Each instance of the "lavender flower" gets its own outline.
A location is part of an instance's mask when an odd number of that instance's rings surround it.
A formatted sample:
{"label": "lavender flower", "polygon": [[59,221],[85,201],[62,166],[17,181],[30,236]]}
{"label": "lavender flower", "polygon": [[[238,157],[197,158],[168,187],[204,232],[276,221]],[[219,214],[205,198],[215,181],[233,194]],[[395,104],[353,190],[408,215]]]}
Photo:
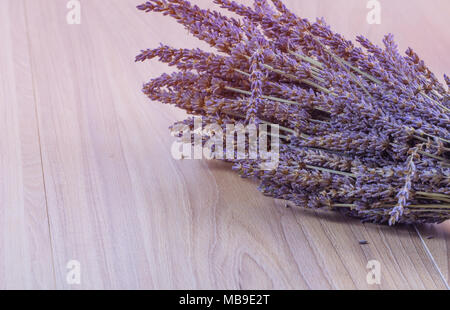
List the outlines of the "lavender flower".
{"label": "lavender flower", "polygon": [[[381,48],[362,36],[357,37],[355,43],[336,33],[320,18],[314,22],[298,17],[285,6],[281,0],[255,0],[252,8],[229,0],[213,0],[222,8],[237,14],[241,19],[227,17],[215,11],[204,10],[184,0],[151,0],[137,7],[144,12],[157,12],[173,17],[193,35],[216,49],[219,53],[206,52],[199,49],[176,49],[165,45],[152,49],[144,50],[136,57],[136,61],[146,61],[156,58],[180,71],[153,79],[144,85],[143,92],[152,100],[177,106],[192,115],[201,116],[204,126],[216,124],[223,128],[230,124],[241,125],[266,123],[279,125],[281,130],[280,162],[278,168],[268,171],[260,168],[261,159],[231,160],[227,158],[219,158],[233,163],[233,169],[243,177],[259,180],[261,193],[274,198],[287,200],[300,207],[340,210],[349,216],[381,224],[414,223],[440,223],[450,218],[450,78],[445,74],[446,88],[411,48],[402,56],[392,34],[386,35]],[[194,127],[194,118],[174,124],[173,131],[179,126]],[[206,133],[196,133],[201,139],[205,146],[209,138]],[[227,151],[237,154],[235,148]]]}

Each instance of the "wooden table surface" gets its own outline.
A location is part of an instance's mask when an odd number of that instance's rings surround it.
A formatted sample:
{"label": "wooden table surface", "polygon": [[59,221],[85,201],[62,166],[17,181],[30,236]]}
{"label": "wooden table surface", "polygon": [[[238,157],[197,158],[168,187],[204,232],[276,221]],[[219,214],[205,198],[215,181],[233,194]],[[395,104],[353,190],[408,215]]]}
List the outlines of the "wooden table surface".
{"label": "wooden table surface", "polygon": [[[168,70],[166,66],[155,61],[136,65],[133,57],[142,49],[156,46],[162,42],[178,47],[205,47],[203,43],[186,35],[186,31],[171,19],[157,14],[145,14],[135,9],[140,0],[81,0],[81,25],[70,25],[66,22],[67,0],[0,0],[0,133],[0,289],[7,289],[271,289],[448,289],[450,269],[450,224],[392,228],[360,223],[337,214],[285,208],[283,202],[267,198],[258,193],[255,182],[240,179],[224,163],[200,161],[174,161],[169,153],[173,140],[167,129],[172,122],[182,119],[183,113],[167,106],[149,102],[140,91],[143,82]],[[361,33],[379,43],[384,33],[393,32],[403,50],[410,44],[439,76],[450,71],[449,0],[382,0],[382,21],[380,25],[368,25],[366,0],[290,0],[285,3],[298,13],[309,18],[324,16],[334,29],[350,38]],[[379,260],[381,268],[381,285],[369,285],[366,280],[369,260]],[[68,262],[73,260],[80,262],[81,285],[67,283]],[[198,5],[211,7],[211,0],[192,0]],[[368,240],[367,246],[359,244],[360,240]]]}

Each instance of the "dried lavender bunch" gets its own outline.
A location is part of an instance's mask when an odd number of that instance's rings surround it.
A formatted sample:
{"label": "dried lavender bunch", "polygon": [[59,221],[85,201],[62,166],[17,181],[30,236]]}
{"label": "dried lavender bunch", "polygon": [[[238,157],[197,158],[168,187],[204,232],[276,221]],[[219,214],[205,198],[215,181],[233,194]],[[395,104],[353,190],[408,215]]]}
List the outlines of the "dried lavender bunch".
{"label": "dried lavender bunch", "polygon": [[[233,168],[243,177],[259,179],[262,193],[275,198],[288,200],[301,207],[342,210],[350,216],[378,223],[438,223],[450,219],[450,77],[444,76],[447,87],[442,84],[413,50],[408,48],[405,55],[401,55],[391,33],[383,39],[384,48],[378,47],[363,36],[357,37],[358,46],[335,32],[320,18],[313,22],[296,16],[279,0],[255,0],[252,8],[227,0],[214,0],[220,7],[239,15],[240,19],[227,17],[215,11],[204,10],[184,0],[151,0],[137,7],[144,12],[159,12],[174,18],[194,36],[215,48],[218,53],[205,52],[199,49],[178,49],[163,45],[154,49],[142,50],[135,61],[144,61],[156,58],[170,66],[177,67],[178,71],[155,78],[144,85],[143,92],[152,100],[174,105],[193,115],[201,117],[205,126],[215,124],[224,129],[228,125],[277,124],[282,131],[277,137],[282,138],[278,168],[269,171],[261,169],[261,159],[233,160],[220,158],[234,163]],[[194,130],[195,119],[191,118],[172,126],[186,126]],[[199,138],[206,146],[210,137],[203,132],[189,141]],[[239,151],[234,148],[226,150],[234,154]],[[247,142],[245,149],[251,148]]]}

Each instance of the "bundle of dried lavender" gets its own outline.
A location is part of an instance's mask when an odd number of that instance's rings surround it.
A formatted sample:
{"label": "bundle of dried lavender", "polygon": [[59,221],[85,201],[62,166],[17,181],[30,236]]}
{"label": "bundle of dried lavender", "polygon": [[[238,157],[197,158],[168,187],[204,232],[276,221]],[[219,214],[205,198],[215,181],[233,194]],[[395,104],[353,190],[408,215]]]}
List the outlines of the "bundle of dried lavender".
{"label": "bundle of dried lavender", "polygon": [[[160,12],[174,18],[194,36],[208,43],[217,50],[217,54],[206,52],[199,49],[177,49],[163,45],[157,48],[142,51],[135,61],[143,61],[154,58],[178,68],[178,72],[163,75],[145,84],[143,91],[150,99],[175,105],[193,115],[201,116],[206,124],[239,124],[260,123],[277,124],[281,130],[280,162],[275,170],[262,170],[258,160],[234,160],[234,168],[241,176],[260,179],[260,191],[271,197],[288,200],[301,207],[341,210],[351,216],[378,223],[440,223],[450,218],[450,80],[446,75],[447,90],[412,49],[408,49],[405,56],[401,56],[391,34],[383,38],[384,48],[380,48],[362,36],[356,38],[361,48],[331,30],[322,19],[312,22],[298,17],[286,8],[281,0],[254,0],[254,7],[248,7],[229,0],[213,0],[216,4],[239,15],[242,19],[230,18],[214,11],[204,10],[184,0],[151,0],[137,7],[145,12]],[[181,124],[193,126],[194,119],[188,119]]]}

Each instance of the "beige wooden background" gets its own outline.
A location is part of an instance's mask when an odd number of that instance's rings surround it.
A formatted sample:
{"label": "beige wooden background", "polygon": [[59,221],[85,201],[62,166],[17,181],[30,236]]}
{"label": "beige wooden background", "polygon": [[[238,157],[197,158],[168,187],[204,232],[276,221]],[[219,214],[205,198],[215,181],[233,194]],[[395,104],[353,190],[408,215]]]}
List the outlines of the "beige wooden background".
{"label": "beige wooden background", "polygon": [[[264,197],[258,193],[253,182],[240,179],[231,172],[228,165],[215,162],[191,161],[177,162],[170,157],[171,138],[166,128],[174,121],[182,119],[182,112],[149,101],[139,92],[143,82],[167,70],[166,66],[155,62],[135,65],[134,56],[141,50],[164,42],[177,47],[205,46],[191,37],[174,21],[157,14],[145,14],[136,10],[139,0],[81,0],[82,25],[67,25],[67,0],[0,0],[0,170],[0,288],[75,289],[261,289],[396,289],[449,288],[450,225],[391,228],[359,223],[339,215],[284,208],[284,204]],[[363,34],[378,42],[389,31],[395,33],[402,50],[411,44],[438,75],[450,71],[449,0],[382,0],[382,25],[370,25],[366,22],[367,0],[291,0],[285,2],[300,15],[312,18],[323,15],[334,29],[350,37]],[[373,258],[381,262],[381,285],[369,286],[366,281],[368,261]],[[81,285],[70,285],[66,283],[67,264],[71,259],[81,262]],[[210,6],[209,0],[192,0],[203,6]],[[369,245],[360,245],[358,240],[367,240]]]}

